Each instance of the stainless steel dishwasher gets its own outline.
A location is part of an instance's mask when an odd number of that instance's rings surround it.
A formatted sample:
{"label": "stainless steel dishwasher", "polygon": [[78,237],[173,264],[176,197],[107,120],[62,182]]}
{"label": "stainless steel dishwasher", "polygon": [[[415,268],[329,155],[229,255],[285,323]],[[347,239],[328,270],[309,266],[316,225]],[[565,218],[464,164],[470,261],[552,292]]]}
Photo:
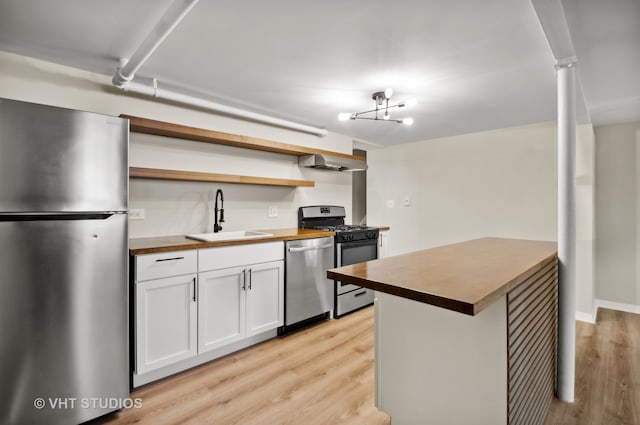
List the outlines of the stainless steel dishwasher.
{"label": "stainless steel dishwasher", "polygon": [[285,246],[286,253],[285,290],[285,326],[280,329],[280,333],[311,322],[329,317],[329,312],[333,309],[334,291],[334,282],[326,278],[326,270],[334,267],[334,237],[322,237],[318,238],[288,241]]}

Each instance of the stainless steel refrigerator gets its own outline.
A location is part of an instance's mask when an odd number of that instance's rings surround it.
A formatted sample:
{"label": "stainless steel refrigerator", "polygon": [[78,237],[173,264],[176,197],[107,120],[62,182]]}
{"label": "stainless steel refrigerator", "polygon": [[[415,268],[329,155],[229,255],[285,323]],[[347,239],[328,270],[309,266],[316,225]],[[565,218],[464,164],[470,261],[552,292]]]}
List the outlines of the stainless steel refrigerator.
{"label": "stainless steel refrigerator", "polygon": [[5,99],[0,98],[0,424],[72,424],[86,421],[128,405],[128,264],[127,213],[128,191],[128,121],[119,118]]}

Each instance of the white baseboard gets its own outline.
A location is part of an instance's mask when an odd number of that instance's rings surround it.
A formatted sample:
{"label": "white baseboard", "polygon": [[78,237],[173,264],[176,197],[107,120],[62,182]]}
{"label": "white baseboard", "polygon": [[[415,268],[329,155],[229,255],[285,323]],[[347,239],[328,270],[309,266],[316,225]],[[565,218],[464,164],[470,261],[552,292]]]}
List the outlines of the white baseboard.
{"label": "white baseboard", "polygon": [[597,312],[597,308],[605,308],[619,311],[632,313],[636,314],[640,314],[640,305],[620,303],[606,300],[596,299],[595,302]]}
{"label": "white baseboard", "polygon": [[595,320],[597,312],[597,306],[596,309],[596,313],[592,314],[577,311],[575,317],[576,320],[593,324],[595,324]]}
{"label": "white baseboard", "polygon": [[587,322],[585,323],[596,324],[598,305],[595,299],[592,306],[592,313],[576,311],[575,318],[578,321]]}
{"label": "white baseboard", "polygon": [[594,310],[592,314],[577,311],[575,315],[575,320],[594,324],[596,323],[597,313],[599,308],[604,308],[619,311],[637,314],[640,314],[640,305],[628,304],[615,302],[606,300],[596,299],[594,302]]}

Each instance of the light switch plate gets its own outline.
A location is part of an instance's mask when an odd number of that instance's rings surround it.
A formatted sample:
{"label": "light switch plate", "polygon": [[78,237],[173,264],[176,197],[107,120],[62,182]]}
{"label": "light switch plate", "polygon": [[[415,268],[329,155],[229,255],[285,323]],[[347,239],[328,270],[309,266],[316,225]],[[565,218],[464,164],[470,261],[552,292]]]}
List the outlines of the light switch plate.
{"label": "light switch plate", "polygon": [[128,214],[130,220],[144,220],[145,218],[145,209],[130,209]]}
{"label": "light switch plate", "polygon": [[270,206],[268,206],[268,216],[269,218],[273,218],[278,216],[278,207],[274,205]]}

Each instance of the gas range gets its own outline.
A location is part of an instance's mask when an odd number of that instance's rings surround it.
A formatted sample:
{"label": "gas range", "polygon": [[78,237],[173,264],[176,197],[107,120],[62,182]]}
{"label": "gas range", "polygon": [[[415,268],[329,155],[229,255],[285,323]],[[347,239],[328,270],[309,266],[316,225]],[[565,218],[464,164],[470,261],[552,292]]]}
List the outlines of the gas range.
{"label": "gas range", "polygon": [[[344,225],[346,213],[344,206],[316,206],[300,207],[298,211],[298,224],[300,228],[310,228],[334,232],[335,256],[335,266],[338,267],[378,259],[378,245],[379,229],[375,227],[356,225]],[[372,290],[364,288],[351,284],[335,281],[334,308],[333,313],[336,318],[373,303],[374,294]]]}
{"label": "gas range", "polygon": [[334,232],[336,234],[335,238],[337,243],[356,241],[371,239],[377,239],[379,235],[379,229],[377,228],[364,225],[337,225],[333,226],[314,226],[315,229]]}

